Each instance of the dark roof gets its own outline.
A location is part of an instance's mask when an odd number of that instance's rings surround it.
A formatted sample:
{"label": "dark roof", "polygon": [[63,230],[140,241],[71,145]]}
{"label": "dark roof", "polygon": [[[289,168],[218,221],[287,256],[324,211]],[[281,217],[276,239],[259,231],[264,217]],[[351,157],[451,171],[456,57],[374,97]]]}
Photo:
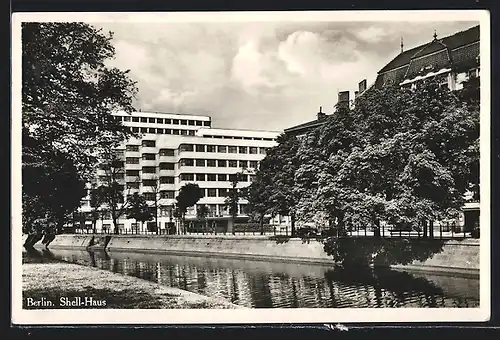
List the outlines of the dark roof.
{"label": "dark roof", "polygon": [[421,56],[438,51],[440,49],[447,47],[451,50],[455,49],[455,48],[479,41],[479,26],[475,26],[467,30],[458,32],[452,35],[416,47],[399,54],[395,58],[379,71],[379,73],[385,72],[408,64],[416,55]]}
{"label": "dark roof", "polygon": [[317,126],[321,126],[326,120],[327,119],[316,120],[318,119],[301,124],[285,129],[284,132],[286,133],[309,129]]}

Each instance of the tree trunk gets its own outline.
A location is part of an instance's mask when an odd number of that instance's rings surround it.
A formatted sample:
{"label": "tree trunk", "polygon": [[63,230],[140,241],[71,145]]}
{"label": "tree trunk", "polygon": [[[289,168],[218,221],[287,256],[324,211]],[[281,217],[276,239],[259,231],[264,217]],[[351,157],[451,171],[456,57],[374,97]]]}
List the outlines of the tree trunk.
{"label": "tree trunk", "polygon": [[156,200],[155,201],[155,224],[156,232],[157,236],[159,234],[158,217],[158,204]]}
{"label": "tree trunk", "polygon": [[96,234],[96,223],[97,221],[94,217],[92,221],[92,226],[93,234]]}
{"label": "tree trunk", "polygon": [[432,219],[429,223],[429,236],[431,239],[434,238],[434,222]]}
{"label": "tree trunk", "polygon": [[265,234],[264,233],[264,216],[262,215],[261,214],[259,222],[261,231],[261,235]]}
{"label": "tree trunk", "polygon": [[114,234],[117,235],[119,234],[119,231],[117,222],[117,218],[114,212],[113,213],[112,219],[113,221]]}
{"label": "tree trunk", "polygon": [[380,228],[380,222],[378,219],[376,220],[375,221],[374,235],[376,238],[380,238],[381,237]]}
{"label": "tree trunk", "polygon": [[295,214],[293,211],[290,215],[291,219],[291,237],[294,237],[295,235]]}
{"label": "tree trunk", "polygon": [[423,220],[422,222],[423,226],[423,238],[427,238],[428,236],[428,226],[427,221]]}

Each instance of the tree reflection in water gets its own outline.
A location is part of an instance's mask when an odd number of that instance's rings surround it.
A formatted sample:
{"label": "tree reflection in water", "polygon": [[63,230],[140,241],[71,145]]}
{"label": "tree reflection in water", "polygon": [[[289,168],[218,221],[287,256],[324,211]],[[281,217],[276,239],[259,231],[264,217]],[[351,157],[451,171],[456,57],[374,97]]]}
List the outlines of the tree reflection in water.
{"label": "tree reflection in water", "polygon": [[205,295],[223,298],[240,305],[257,308],[309,308],[320,307],[324,308],[381,307],[477,307],[479,303],[479,280],[475,278],[462,278],[411,273],[384,268],[334,267],[242,260],[181,256],[161,254],[148,254],[117,252],[91,252],[59,249],[25,255],[53,258],[95,267],[132,276]]}

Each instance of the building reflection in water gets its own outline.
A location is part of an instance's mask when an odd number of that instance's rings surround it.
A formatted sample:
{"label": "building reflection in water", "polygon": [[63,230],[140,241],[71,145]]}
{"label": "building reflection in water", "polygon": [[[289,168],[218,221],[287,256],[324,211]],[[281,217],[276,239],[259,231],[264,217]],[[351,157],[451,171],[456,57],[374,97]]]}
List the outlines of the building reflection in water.
{"label": "building reflection in water", "polygon": [[149,254],[118,252],[93,252],[57,249],[57,250],[45,251],[43,255],[136,277],[208,296],[219,297],[243,306],[258,308],[295,308],[392,307],[477,307],[479,303],[479,279],[429,274],[412,274],[403,271],[387,270],[348,270],[323,266],[214,258],[208,258],[158,254]]}

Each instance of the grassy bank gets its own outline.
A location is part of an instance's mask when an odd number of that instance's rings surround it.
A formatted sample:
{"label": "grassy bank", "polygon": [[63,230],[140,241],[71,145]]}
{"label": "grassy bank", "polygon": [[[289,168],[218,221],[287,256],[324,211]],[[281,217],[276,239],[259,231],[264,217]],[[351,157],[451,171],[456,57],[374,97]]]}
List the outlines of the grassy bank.
{"label": "grassy bank", "polygon": [[[23,309],[81,308],[149,309],[173,309],[180,308],[217,309],[240,308],[221,299],[214,299],[178,289],[164,286],[140,279],[110,272],[104,270],[67,263],[48,261],[37,263],[31,261],[23,264]],[[38,302],[39,306],[34,306]]]}

